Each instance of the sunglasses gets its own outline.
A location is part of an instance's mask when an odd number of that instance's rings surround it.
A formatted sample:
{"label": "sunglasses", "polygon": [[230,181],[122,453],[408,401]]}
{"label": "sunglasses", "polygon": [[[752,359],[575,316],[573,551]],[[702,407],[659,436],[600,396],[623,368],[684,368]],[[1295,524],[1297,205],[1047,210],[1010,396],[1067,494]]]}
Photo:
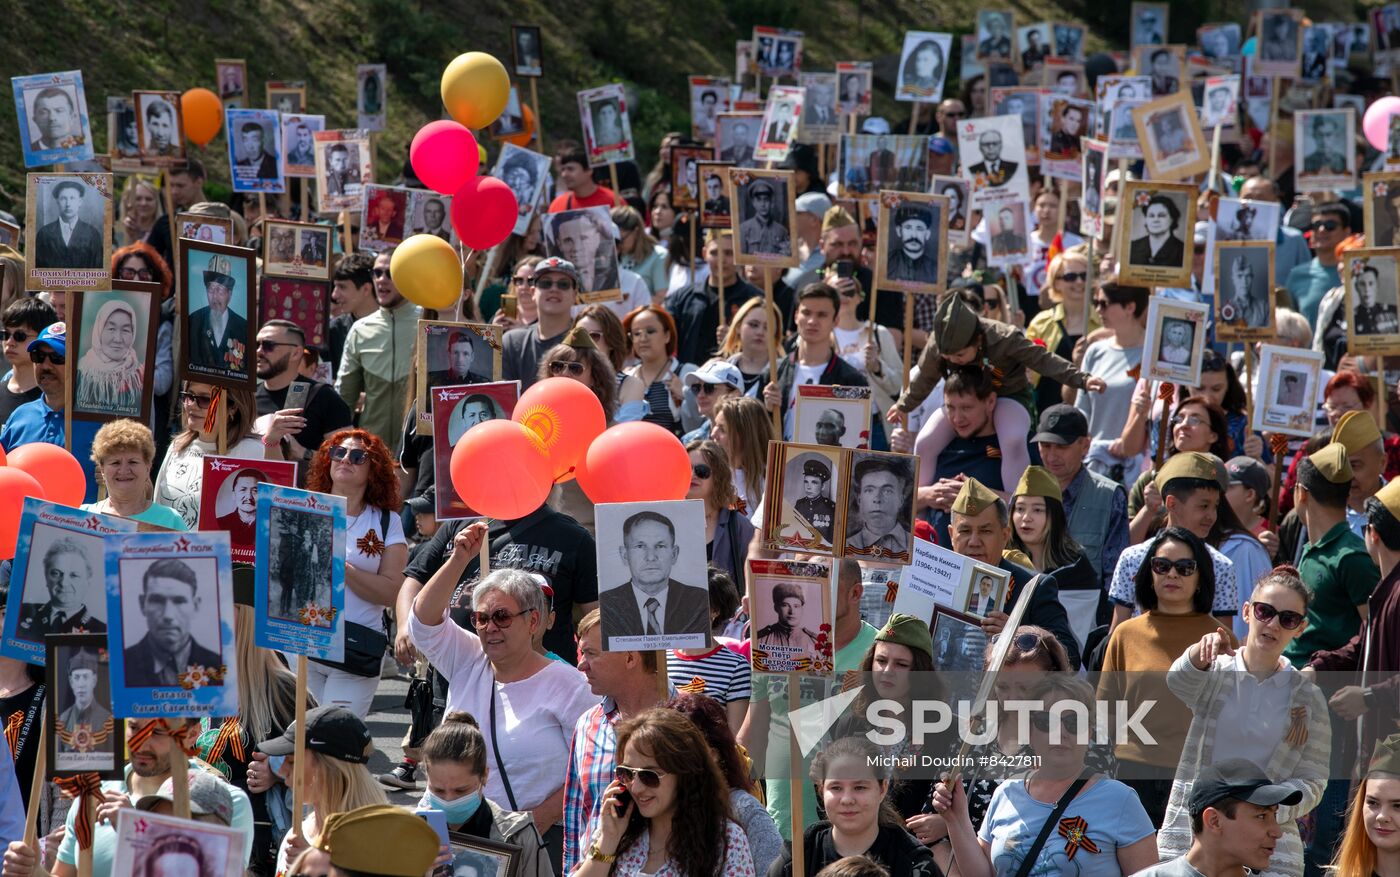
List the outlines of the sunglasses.
{"label": "sunglasses", "polygon": [[1093,298],[1092,303],[1095,310],[1106,310],[1112,303],[1106,299],[1102,298]]}
{"label": "sunglasses", "polygon": [[668,773],[646,768],[639,769],[617,764],[615,768],[615,776],[617,780],[625,785],[631,785],[635,780],[639,780],[646,788],[656,788],[660,785],[661,779]]}
{"label": "sunglasses", "polygon": [[507,629],[512,625],[515,618],[526,614],[533,610],[527,609],[513,613],[503,608],[499,608],[490,613],[476,612],[472,613],[471,618],[474,627],[478,630],[484,630],[488,623],[494,624],[498,629],[503,630]]}
{"label": "sunglasses", "polygon": [[1266,623],[1277,617],[1280,626],[1287,630],[1295,630],[1302,624],[1306,616],[1300,613],[1289,610],[1278,610],[1270,604],[1251,601],[1250,604],[1252,612],[1255,618],[1262,623]]}
{"label": "sunglasses", "polygon": [[371,275],[375,278],[381,278],[390,276],[390,270],[378,268],[374,268]]}
{"label": "sunglasses", "polygon": [[1179,576],[1185,577],[1194,574],[1197,569],[1196,561],[1191,558],[1185,558],[1174,561],[1163,557],[1155,557],[1150,559],[1150,565],[1152,572],[1158,575],[1165,575],[1174,569]]}
{"label": "sunglasses", "polygon": [[999,310],[1001,306],[1001,299],[997,297],[993,297],[985,299],[983,304],[985,309]]}
{"label": "sunglasses", "polygon": [[531,278],[524,276],[520,277],[513,277],[511,280],[512,285],[517,286],[529,286],[531,282]]}
{"label": "sunglasses", "polygon": [[[1060,714],[1060,724],[1064,733],[1071,736],[1078,736],[1081,718],[1072,712],[1067,711]],[[1033,727],[1044,733],[1048,733],[1051,726],[1051,713],[1047,711],[1037,711],[1030,714],[1030,720]]]}
{"label": "sunglasses", "polygon": [[713,384],[701,382],[695,386],[695,392],[699,395],[709,395],[717,392],[723,387],[730,386],[726,384]]}
{"label": "sunglasses", "polygon": [[37,364],[41,364],[48,362],[58,366],[63,366],[66,362],[66,357],[53,351],[44,349],[29,350],[29,358],[32,363]]}
{"label": "sunglasses", "polygon": [[549,362],[548,368],[549,372],[552,376],[560,376],[567,372],[571,376],[577,377],[582,375],[584,371],[584,364],[577,362],[556,361]]}
{"label": "sunglasses", "polygon": [[0,338],[6,337],[15,344],[23,344],[31,337],[30,333],[23,330],[13,330]]}
{"label": "sunglasses", "polygon": [[264,350],[271,351],[278,347],[283,346],[296,347],[301,346],[297,343],[293,342],[279,342],[262,339],[256,341],[256,348],[261,351]]}
{"label": "sunglasses", "polygon": [[692,465],[692,470],[695,477],[701,480],[708,480],[713,474],[710,466],[705,463],[697,463]]}
{"label": "sunglasses", "polygon": [[137,269],[123,268],[119,270],[119,278],[126,280],[137,280],[148,281],[152,279],[152,273],[147,269]]}
{"label": "sunglasses", "polygon": [[1341,228],[1341,223],[1336,220],[1328,219],[1330,220],[1323,220],[1313,223],[1309,229],[1315,232],[1322,231],[1335,231]]}
{"label": "sunglasses", "polygon": [[198,408],[203,409],[209,407],[212,403],[213,399],[212,395],[202,395],[187,391],[182,391],[179,395],[182,403],[194,403]]}
{"label": "sunglasses", "polygon": [[337,446],[329,449],[329,456],[332,461],[348,461],[349,464],[357,466],[365,463],[368,457],[368,453],[365,449],[359,448],[348,448],[341,446]]}
{"label": "sunglasses", "polygon": [[557,288],[562,291],[572,291],[574,288],[573,282],[568,280],[557,281],[553,280],[536,280],[533,284],[538,290],[549,290]]}
{"label": "sunglasses", "polygon": [[1061,279],[1067,282],[1079,282],[1084,280],[1088,277],[1086,272],[1066,272],[1060,275],[1060,279]]}

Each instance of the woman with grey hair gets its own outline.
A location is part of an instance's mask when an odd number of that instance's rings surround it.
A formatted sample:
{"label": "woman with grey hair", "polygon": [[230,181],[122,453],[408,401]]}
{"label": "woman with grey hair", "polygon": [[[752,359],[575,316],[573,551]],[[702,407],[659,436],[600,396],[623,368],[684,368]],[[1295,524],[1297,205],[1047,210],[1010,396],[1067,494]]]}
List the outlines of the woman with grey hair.
{"label": "woman with grey hair", "polygon": [[464,711],[480,718],[488,745],[490,767],[484,789],[485,798],[508,803],[511,810],[530,811],[554,858],[561,849],[561,832],[551,828],[562,821],[564,791],[559,766],[567,762],[574,726],[580,716],[598,702],[582,674],[570,665],[549,659],[534,650],[531,637],[547,620],[547,602],[536,575],[519,569],[497,569],[470,587],[472,631],[459,626],[446,615],[455,590],[470,560],[478,555],[489,530],[486,522],[477,522],[461,529],[453,540],[453,552],[417,595],[408,624],[409,636],[423,655],[448,681],[446,712]]}

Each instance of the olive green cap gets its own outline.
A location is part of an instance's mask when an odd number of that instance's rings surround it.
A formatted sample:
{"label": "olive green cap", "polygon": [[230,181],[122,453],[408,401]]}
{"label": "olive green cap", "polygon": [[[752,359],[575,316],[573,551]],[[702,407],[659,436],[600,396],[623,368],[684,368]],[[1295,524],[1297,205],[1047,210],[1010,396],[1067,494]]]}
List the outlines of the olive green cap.
{"label": "olive green cap", "polygon": [[329,855],[331,863],[338,868],[363,874],[391,877],[422,877],[432,866],[439,852],[440,841],[436,832],[426,821],[405,809],[387,804],[366,806],[354,810],[332,814],[326,820],[318,847]]}
{"label": "olive green cap", "polygon": [[1353,471],[1350,465],[1346,446],[1339,442],[1333,441],[1307,458],[1330,483],[1339,484],[1351,482],[1354,477]]}
{"label": "olive green cap", "polygon": [[978,315],[956,294],[947,294],[939,304],[934,323],[934,336],[939,351],[945,355],[962,350],[972,345],[980,323]]}
{"label": "olive green cap", "polygon": [[1040,466],[1032,465],[1024,471],[1013,493],[1013,497],[1025,496],[1045,498],[1063,502],[1063,494],[1056,478],[1046,469]]}
{"label": "olive green cap", "polygon": [[996,503],[999,498],[996,493],[988,488],[975,478],[969,477],[963,483],[950,508],[952,512],[970,516],[978,515]]}
{"label": "olive green cap", "polygon": [[875,641],[901,644],[915,651],[921,651],[932,657],[933,651],[930,629],[927,623],[910,614],[896,613],[889,618],[886,624],[876,635]]}

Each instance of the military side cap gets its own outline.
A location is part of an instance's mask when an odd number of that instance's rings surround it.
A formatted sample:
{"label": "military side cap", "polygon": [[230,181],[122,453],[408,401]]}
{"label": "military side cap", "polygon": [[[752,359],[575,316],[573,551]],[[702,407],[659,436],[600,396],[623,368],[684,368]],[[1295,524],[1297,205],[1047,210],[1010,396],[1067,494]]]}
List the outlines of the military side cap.
{"label": "military side cap", "polygon": [[773,602],[776,604],[780,603],[787,599],[792,598],[799,599],[805,606],[805,597],[800,586],[796,584],[787,582],[782,582],[774,585],[773,590]]}
{"label": "military side cap", "polygon": [[1367,776],[1376,773],[1390,774],[1400,776],[1400,734],[1393,734],[1376,744],[1374,751],[1367,770]]}
{"label": "military side cap", "polygon": [[1332,441],[1344,445],[1348,456],[1353,456],[1382,440],[1382,434],[1374,418],[1369,411],[1350,411],[1343,415],[1336,425],[1332,434]]}
{"label": "military side cap", "polygon": [[816,477],[826,481],[830,479],[830,468],[822,461],[810,459],[804,462],[803,469],[803,473],[804,477]]}
{"label": "military side cap", "polygon": [[979,325],[979,318],[958,294],[949,294],[940,303],[935,317],[934,328],[935,339],[939,350],[945,355],[959,351],[971,346]]}
{"label": "military side cap", "polygon": [[596,350],[597,348],[587,330],[580,326],[576,325],[568,334],[561,343],[572,348],[582,350]]}
{"label": "military side cap", "polygon": [[1219,483],[1219,475],[1213,455],[1196,452],[1179,452],[1170,457],[1157,472],[1154,482],[1159,491],[1164,490],[1170,481],[1181,478],[1190,478]]}
{"label": "military side cap", "polygon": [[877,633],[875,640],[879,642],[897,643],[916,651],[922,651],[931,657],[933,653],[932,641],[928,624],[910,614],[896,613],[891,616],[884,627]]}
{"label": "military side cap", "polygon": [[952,512],[970,516],[974,516],[979,514],[996,503],[998,499],[997,495],[975,478],[969,477],[963,483],[950,508]]}
{"label": "military side cap", "polygon": [[422,877],[432,866],[438,854],[440,842],[437,833],[421,818],[404,809],[390,805],[370,805],[346,812],[332,814],[326,820],[318,846],[328,854],[332,864],[343,870],[370,875],[386,875],[390,877]]}
{"label": "military side cap", "polygon": [[856,221],[844,207],[834,206],[827,210],[823,217],[822,228],[823,233],[832,230],[855,225]]}
{"label": "military side cap", "polygon": [[1014,492],[1013,497],[1021,496],[1042,497],[1063,503],[1063,494],[1056,478],[1045,468],[1033,465],[1027,468],[1021,477]]}
{"label": "military side cap", "polygon": [[1308,458],[1328,482],[1336,484],[1342,484],[1352,481],[1354,476],[1349,461],[1346,447],[1339,442],[1334,441],[1312,454]]}
{"label": "military side cap", "polygon": [[1390,481],[1378,490],[1374,497],[1394,516],[1400,521],[1400,479],[1395,479]]}

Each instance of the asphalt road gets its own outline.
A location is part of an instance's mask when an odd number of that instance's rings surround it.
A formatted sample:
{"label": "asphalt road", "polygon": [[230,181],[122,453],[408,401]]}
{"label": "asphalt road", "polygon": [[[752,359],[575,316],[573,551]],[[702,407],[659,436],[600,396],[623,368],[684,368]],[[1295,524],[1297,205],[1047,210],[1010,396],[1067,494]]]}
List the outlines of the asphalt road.
{"label": "asphalt road", "polygon": [[[370,772],[376,777],[387,772],[400,762],[402,755],[402,742],[409,726],[409,715],[403,704],[408,685],[406,676],[399,676],[381,680],[368,717],[368,726],[373,739],[374,749],[368,765]],[[416,805],[422,793],[424,779],[421,769],[418,774],[419,791],[415,792],[401,791],[384,787],[392,803],[402,805]]]}

